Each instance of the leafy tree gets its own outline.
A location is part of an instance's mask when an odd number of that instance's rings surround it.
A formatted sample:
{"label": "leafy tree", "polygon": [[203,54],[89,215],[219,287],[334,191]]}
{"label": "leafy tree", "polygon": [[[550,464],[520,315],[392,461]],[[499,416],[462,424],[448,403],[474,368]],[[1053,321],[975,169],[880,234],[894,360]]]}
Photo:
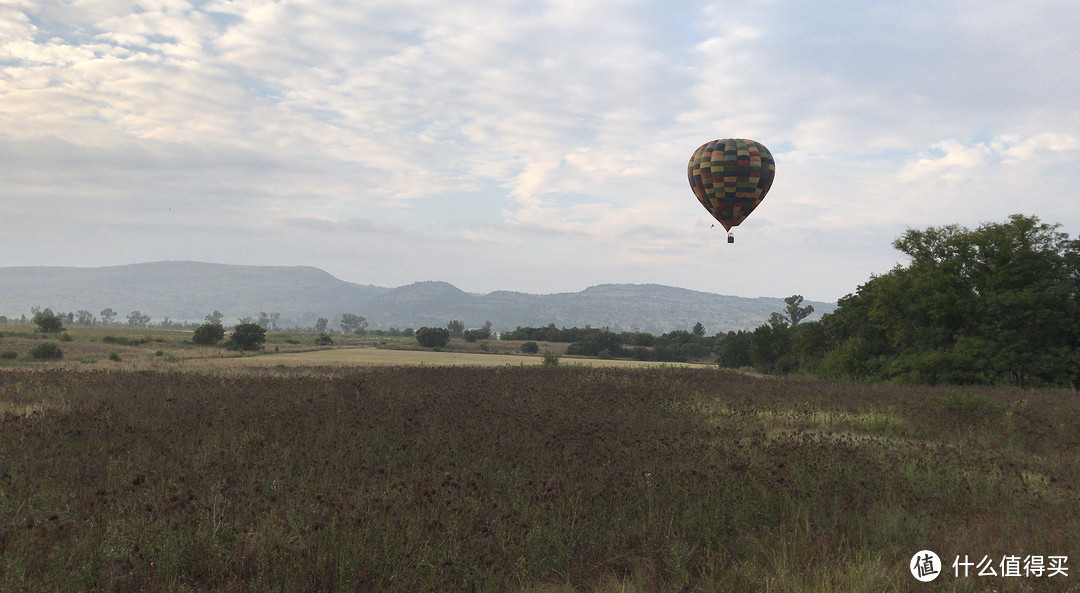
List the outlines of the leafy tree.
{"label": "leafy tree", "polygon": [[110,325],[113,321],[117,315],[117,314],[113,309],[109,308],[105,308],[99,313],[99,317],[101,318],[103,325]]}
{"label": "leafy tree", "polygon": [[716,345],[717,361],[720,367],[737,368],[752,366],[752,362],[749,354],[750,350],[750,344],[753,338],[752,334],[744,330],[730,331],[722,336],[718,336]]}
{"label": "leafy tree", "polygon": [[368,323],[364,317],[354,314],[342,314],[340,325],[343,333],[346,334],[350,334],[363,335],[368,325]]}
{"label": "leafy tree", "polygon": [[1005,223],[986,223],[975,229],[950,226],[908,231],[892,244],[910,258],[910,263],[873,278],[839,302],[837,312],[826,317],[825,330],[836,351],[823,357],[824,367],[838,374],[920,382],[1046,384],[1075,384],[1080,378],[1080,256],[1080,243],[1034,217],[1014,215]]}
{"label": "leafy tree", "polygon": [[215,310],[204,318],[206,323],[212,325],[223,325],[224,316],[219,310]]}
{"label": "leafy tree", "polygon": [[706,330],[703,324],[699,322],[696,322],[691,331],[692,335],[698,338],[704,338]]}
{"label": "leafy tree", "polygon": [[808,305],[804,307],[800,306],[804,299],[801,295],[793,295],[784,299],[786,306],[784,311],[791,326],[796,326],[804,319],[813,313],[814,309],[812,305]]}
{"label": "leafy tree", "polygon": [[257,323],[267,331],[278,331],[278,324],[281,314],[276,312],[267,313],[265,312],[260,312]]}
{"label": "leafy tree", "polygon": [[453,320],[448,323],[447,327],[449,334],[451,338],[460,338],[464,337],[465,329],[464,323],[459,320]]}
{"label": "leafy tree", "polygon": [[262,347],[266,340],[266,333],[265,329],[256,323],[242,323],[234,327],[229,342],[229,347],[234,349],[247,351],[258,350]]}
{"label": "leafy tree", "polygon": [[224,339],[225,332],[224,328],[221,324],[208,322],[195,329],[192,340],[195,344],[206,345],[216,345]]}
{"label": "leafy tree", "polygon": [[319,317],[316,322],[315,329],[316,333],[322,334],[326,334],[328,330],[328,325],[329,321],[325,318]]}
{"label": "leafy tree", "polygon": [[449,342],[450,336],[449,329],[443,328],[420,327],[415,333],[415,337],[419,344],[425,347],[432,348],[440,348],[445,346]]}
{"label": "leafy tree", "polygon": [[134,328],[145,328],[149,323],[151,319],[151,315],[145,314],[138,310],[134,310],[128,315],[127,322],[127,326]]}
{"label": "leafy tree", "polygon": [[529,354],[534,354],[539,352],[539,348],[538,344],[534,341],[529,341],[524,343],[520,346],[520,350],[524,353]]}
{"label": "leafy tree", "polygon": [[76,313],[75,324],[83,326],[90,326],[94,325],[95,319],[93,315],[90,311],[86,310],[80,310]]}
{"label": "leafy tree", "polygon": [[48,308],[41,310],[36,310],[33,319],[34,323],[38,326],[38,330],[43,333],[59,333],[64,329],[62,316],[55,314]]}

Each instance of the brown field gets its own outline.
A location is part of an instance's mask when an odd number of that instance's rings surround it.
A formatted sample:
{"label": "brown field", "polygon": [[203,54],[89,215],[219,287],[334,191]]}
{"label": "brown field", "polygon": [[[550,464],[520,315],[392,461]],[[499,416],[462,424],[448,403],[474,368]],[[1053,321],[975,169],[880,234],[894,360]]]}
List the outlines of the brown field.
{"label": "brown field", "polygon": [[[7,362],[0,370],[0,592],[107,591],[203,592],[383,591],[642,592],[1080,591],[1080,401],[1074,391],[904,386],[770,379],[706,368],[633,368],[523,365],[417,364],[355,365],[355,360],[312,365],[291,364],[302,357],[420,356],[368,347],[299,352],[311,346],[280,342],[279,353],[238,358],[184,344],[181,336],[162,333],[160,342],[120,347],[121,362],[109,361],[101,343],[74,337],[62,363]],[[990,559],[1066,556],[1067,576],[953,576],[953,558]],[[946,564],[940,579],[918,583],[907,569],[914,552],[936,551]],[[4,330],[0,350],[41,339]]]}

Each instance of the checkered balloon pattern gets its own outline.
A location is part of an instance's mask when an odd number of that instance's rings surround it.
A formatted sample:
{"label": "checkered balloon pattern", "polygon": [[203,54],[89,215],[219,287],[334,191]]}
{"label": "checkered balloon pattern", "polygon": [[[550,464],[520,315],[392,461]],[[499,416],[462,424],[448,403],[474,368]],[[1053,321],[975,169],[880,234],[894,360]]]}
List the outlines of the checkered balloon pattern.
{"label": "checkered balloon pattern", "polygon": [[768,149],[756,141],[744,139],[721,139],[706,143],[695,151],[688,164],[688,176],[691,187],[700,202],[726,230],[738,225],[758,206],[772,185],[775,173],[775,162]]}

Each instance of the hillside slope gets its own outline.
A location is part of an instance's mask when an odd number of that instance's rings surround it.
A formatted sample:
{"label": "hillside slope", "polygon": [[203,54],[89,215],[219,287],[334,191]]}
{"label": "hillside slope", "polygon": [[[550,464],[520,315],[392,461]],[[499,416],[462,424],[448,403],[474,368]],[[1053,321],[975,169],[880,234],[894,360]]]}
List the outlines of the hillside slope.
{"label": "hillside slope", "polygon": [[[372,328],[442,326],[455,318],[474,328],[490,320],[496,330],[527,326],[580,326],[609,327],[617,331],[635,330],[656,333],[691,327],[701,321],[709,333],[756,327],[785,305],[781,298],[751,298],[721,295],[652,284],[605,284],[591,287],[579,292],[540,295],[506,291],[472,295],[446,282],[421,282],[394,288],[349,283],[313,267],[250,266],[173,261],[94,268],[60,267],[0,267],[0,315],[16,318],[30,314],[32,307],[48,307],[57,312],[86,310],[97,316],[103,308],[112,308],[122,318],[135,309],[151,316],[155,322],[167,317],[175,321],[199,321],[216,309],[229,320],[247,316],[256,317],[261,312],[282,314],[281,326],[312,326],[318,317],[326,317],[335,328],[342,313],[354,313],[367,317]],[[813,303],[818,315],[835,309],[835,303]]]}

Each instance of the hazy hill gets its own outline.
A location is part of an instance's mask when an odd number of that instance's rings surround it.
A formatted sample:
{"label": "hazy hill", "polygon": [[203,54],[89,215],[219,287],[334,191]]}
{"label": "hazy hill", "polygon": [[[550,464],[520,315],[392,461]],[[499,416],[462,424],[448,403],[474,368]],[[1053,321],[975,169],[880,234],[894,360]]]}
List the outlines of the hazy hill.
{"label": "hazy hill", "polygon": [[[480,294],[467,293],[446,282],[420,282],[395,289],[344,282],[317,268],[225,265],[193,262],[159,262],[96,268],[54,267],[0,267],[0,314],[17,318],[36,307],[48,307],[58,312],[88,310],[96,316],[107,306],[123,317],[135,310],[151,315],[154,322],[163,319],[200,321],[209,313],[218,309],[230,320],[263,312],[282,314],[282,326],[312,326],[318,317],[326,317],[335,328],[342,313],[355,313],[368,318],[372,328],[443,326],[451,319],[461,319],[467,327],[478,327],[490,319],[496,330],[553,323],[558,327],[589,326],[659,333],[676,329],[687,329],[701,321],[709,333],[757,326],[785,305],[781,298],[750,298],[720,295],[658,285],[608,284],[590,287],[580,292],[540,295],[503,291]],[[835,309],[835,303],[813,303],[818,315]]]}

